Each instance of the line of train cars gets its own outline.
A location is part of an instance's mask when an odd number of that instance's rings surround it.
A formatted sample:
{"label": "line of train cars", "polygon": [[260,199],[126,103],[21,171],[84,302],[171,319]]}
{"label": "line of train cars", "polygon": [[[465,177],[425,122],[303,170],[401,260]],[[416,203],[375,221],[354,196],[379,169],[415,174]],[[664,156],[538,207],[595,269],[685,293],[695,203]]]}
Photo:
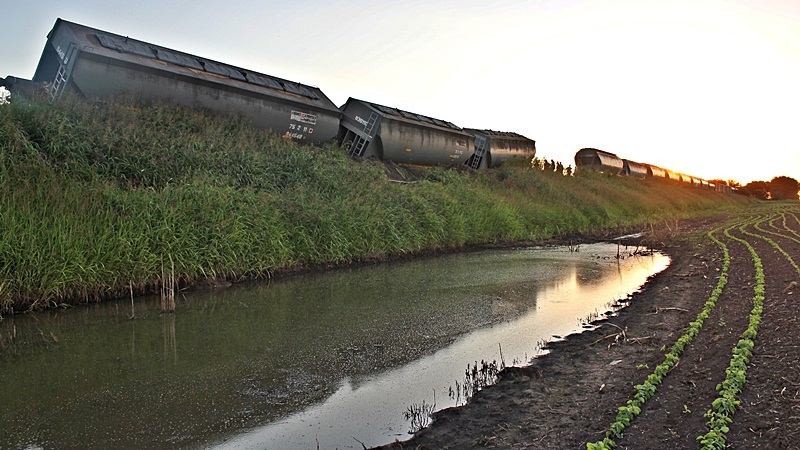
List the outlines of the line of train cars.
{"label": "line of train cars", "polygon": [[21,94],[43,86],[54,97],[69,91],[88,98],[110,98],[126,94],[145,101],[168,100],[176,104],[245,116],[256,128],[269,129],[287,139],[315,145],[338,141],[354,156],[421,165],[467,165],[475,169],[497,167],[506,159],[513,157],[532,157],[536,154],[535,141],[515,133],[461,128],[449,122],[353,98],[339,108],[318,88],[237,67],[63,20],[58,18],[51,31],[32,80],[25,80],[10,76],[0,82]]}
{"label": "line of train cars", "polygon": [[[58,18],[51,30],[32,81],[10,76],[0,82],[24,97],[27,91],[44,87],[53,98],[69,91],[88,98],[111,98],[126,94],[145,101],[168,100],[180,105],[245,116],[256,127],[271,130],[286,139],[316,145],[337,141],[353,156],[417,165],[466,165],[476,169],[498,167],[504,160],[514,157],[532,158],[536,153],[535,141],[516,133],[458,127],[450,122],[350,97],[343,106],[337,107],[319,88],[252,71],[67,21]],[[600,150],[584,148],[575,155],[576,170],[588,169],[642,178],[660,178],[720,190],[731,189],[727,186],[713,186],[706,181],[650,165],[637,163]]]}
{"label": "line of train cars", "polygon": [[593,148],[582,148],[575,155],[576,170],[589,170],[643,179],[656,179],[674,182],[696,187],[706,188],[719,192],[732,193],[732,188],[726,184],[714,184],[700,178],[676,172],[646,163],[641,163],[621,158],[615,154]]}

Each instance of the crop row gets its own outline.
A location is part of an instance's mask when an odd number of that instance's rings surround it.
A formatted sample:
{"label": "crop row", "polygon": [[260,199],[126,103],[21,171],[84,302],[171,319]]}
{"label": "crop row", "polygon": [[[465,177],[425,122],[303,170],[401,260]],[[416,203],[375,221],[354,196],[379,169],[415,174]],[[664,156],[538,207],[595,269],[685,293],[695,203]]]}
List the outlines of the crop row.
{"label": "crop row", "polygon": [[[753,303],[748,326],[732,351],[732,356],[727,369],[725,380],[716,387],[718,394],[705,416],[707,420],[708,432],[697,438],[704,450],[713,450],[725,448],[732,417],[740,403],[738,396],[742,390],[746,381],[746,372],[753,353],[754,343],[763,314],[765,291],[765,276],[762,262],[753,246],[746,240],[730,233],[736,227],[742,235],[764,240],[785,257],[800,275],[800,269],[791,256],[775,241],[763,235],[747,231],[746,227],[750,226],[762,233],[770,234],[800,243],[800,240],[779,232],[766,230],[760,225],[767,223],[774,228],[797,235],[788,225],[786,217],[791,217],[800,223],[793,213],[782,213],[777,216],[774,212],[765,218],[756,217],[726,226],[724,232],[726,237],[745,246],[751,255],[754,264],[756,283],[754,290]],[[668,371],[677,364],[681,353],[685,347],[699,332],[703,322],[713,308],[727,281],[727,274],[730,263],[730,255],[726,245],[714,237],[714,233],[722,229],[721,227],[708,232],[708,237],[722,249],[724,254],[723,268],[717,285],[695,321],[691,322],[689,328],[676,342],[661,364],[648,377],[644,383],[636,386],[636,394],[623,406],[618,408],[618,414],[602,441],[587,444],[588,449],[604,449],[616,447],[613,439],[622,437],[622,432],[641,411],[642,404],[656,393],[657,388]],[[782,228],[777,228],[771,224],[779,218],[782,220]]]}
{"label": "crop row", "polygon": [[[698,438],[704,450],[725,449],[727,440],[728,426],[732,421],[731,417],[740,403],[738,396],[746,381],[747,368],[751,357],[755,339],[762,318],[765,296],[765,276],[762,262],[752,245],[743,239],[728,235],[732,239],[745,245],[753,258],[756,275],[756,285],[754,289],[753,306],[748,327],[742,335],[733,351],[732,357],[726,372],[726,379],[716,387],[719,395],[714,401],[711,408],[706,414],[709,432]],[[738,230],[744,235],[764,240],[785,257],[792,267],[800,274],[800,268],[789,254],[775,241],[763,235],[747,231],[742,225]],[[779,233],[766,230],[759,225],[765,222],[771,223],[774,218],[759,220],[753,223],[753,228],[759,231],[788,239],[800,244],[800,240]],[[787,226],[785,215],[783,215],[783,227],[792,234],[797,234]]]}
{"label": "crop row", "polygon": [[[769,244],[785,257],[791,266],[800,274],[800,267],[794,259],[778,244],[773,240],[765,236],[754,233],[748,232],[745,230],[740,230],[745,234],[763,240]],[[766,230],[760,227],[760,223],[764,221],[754,223],[754,228],[759,231],[777,236],[800,243],[800,239],[795,238]]]}
{"label": "crop row", "polygon": [[718,228],[707,232],[708,238],[716,244],[723,251],[723,264],[717,284],[706,301],[703,308],[694,321],[690,322],[689,327],[683,335],[679,337],[665,357],[664,361],[658,365],[642,384],[635,386],[636,391],[633,397],[627,401],[626,405],[618,408],[618,413],[615,420],[610,426],[603,440],[592,443],[587,443],[587,450],[604,450],[616,447],[614,439],[621,438],[623,432],[640,413],[642,405],[655,395],[658,387],[669,372],[678,362],[685,348],[699,333],[704,323],[714,308],[728,281],[728,273],[731,261],[728,247],[713,235],[723,228]]}
{"label": "crop row", "polygon": [[[718,397],[713,401],[710,409],[705,415],[709,431],[704,435],[697,438],[704,450],[722,449],[726,447],[728,427],[732,421],[732,417],[740,403],[738,396],[746,382],[746,373],[751,358],[755,340],[763,313],[765,286],[765,279],[762,261],[752,245],[747,241],[731,234],[726,230],[727,237],[744,245],[750,253],[754,263],[756,283],[754,290],[753,305],[748,326],[733,350],[733,354],[726,372],[726,379],[716,386]],[[741,225],[738,230],[743,234],[752,235],[744,230],[746,225]]]}

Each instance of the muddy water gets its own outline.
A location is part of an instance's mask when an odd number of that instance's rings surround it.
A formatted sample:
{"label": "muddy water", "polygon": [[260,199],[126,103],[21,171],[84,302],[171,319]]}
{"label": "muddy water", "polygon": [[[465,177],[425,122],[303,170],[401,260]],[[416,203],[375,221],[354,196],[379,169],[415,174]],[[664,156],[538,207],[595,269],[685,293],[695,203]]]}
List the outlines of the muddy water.
{"label": "muddy water", "polygon": [[617,245],[583,245],[577,253],[561,248],[484,251],[323,273],[220,290],[185,292],[178,300],[176,313],[162,315],[155,297],[120,302],[26,316],[6,317],[0,323],[0,448],[322,448],[361,448],[407,438],[411,423],[403,416],[406,410],[434,405],[437,410],[464,401],[447,394],[463,380],[466,367],[482,360],[522,364],[537,355],[539,343],[580,330],[583,322],[610,309],[610,304],[642,286],[648,276],[665,268],[669,260],[660,254],[616,260]]}

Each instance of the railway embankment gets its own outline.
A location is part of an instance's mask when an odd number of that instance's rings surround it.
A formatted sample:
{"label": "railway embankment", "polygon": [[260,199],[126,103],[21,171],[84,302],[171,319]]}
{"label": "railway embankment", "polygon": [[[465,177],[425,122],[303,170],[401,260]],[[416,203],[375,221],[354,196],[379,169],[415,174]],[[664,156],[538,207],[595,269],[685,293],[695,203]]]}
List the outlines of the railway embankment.
{"label": "railway embankment", "polygon": [[302,147],[250,126],[243,118],[222,116],[168,105],[144,106],[128,99],[91,103],[66,97],[56,101],[35,100],[0,106],[0,303],[0,313],[96,301],[223,280],[228,281],[266,277],[303,270],[486,245],[507,245],[602,236],[612,231],[640,231],[656,225],[678,226],[683,219],[740,209],[754,202],[744,197],[666,183],[589,173],[570,176],[531,168],[530,161],[519,159],[487,172],[436,167],[389,167],[373,160],[355,161],[335,146]]}

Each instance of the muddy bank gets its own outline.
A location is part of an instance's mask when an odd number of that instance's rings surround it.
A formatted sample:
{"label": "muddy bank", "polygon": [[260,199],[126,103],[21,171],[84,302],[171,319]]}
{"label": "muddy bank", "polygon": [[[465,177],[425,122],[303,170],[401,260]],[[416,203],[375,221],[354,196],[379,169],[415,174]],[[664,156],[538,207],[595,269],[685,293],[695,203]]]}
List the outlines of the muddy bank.
{"label": "muddy bank", "polygon": [[[723,217],[682,222],[679,235],[661,235],[647,243],[672,257],[672,265],[652,278],[640,292],[629,297],[629,305],[615,317],[597,322],[596,330],[569,336],[548,346],[551,352],[526,367],[505,369],[498,383],[478,393],[467,406],[436,412],[433,424],[407,441],[386,445],[384,449],[498,448],[531,449],[578,449],[602,439],[619,406],[624,405],[655,366],[664,361],[664,348],[669,348],[702,308],[716,282],[722,262],[722,250],[709,240],[691,233],[709,230],[723,223]],[[745,247],[731,242],[730,280],[719,304],[703,329],[643,411],[618,442],[619,448],[697,448],[696,436],[706,433],[704,414],[716,396],[715,386],[723,379],[733,346],[746,325],[752,304],[753,264]],[[800,356],[797,334],[780,331],[796,329],[797,304],[791,284],[798,276],[780,253],[768,249],[767,244],[756,243],[768,275],[768,305],[763,332],[759,339],[742,404],[731,428],[731,440],[737,448],[759,448],[773,444],[780,448],[799,448],[800,377],[797,364]],[[780,242],[791,253],[800,254],[800,245],[788,238]],[[789,221],[797,232],[800,224]]]}

